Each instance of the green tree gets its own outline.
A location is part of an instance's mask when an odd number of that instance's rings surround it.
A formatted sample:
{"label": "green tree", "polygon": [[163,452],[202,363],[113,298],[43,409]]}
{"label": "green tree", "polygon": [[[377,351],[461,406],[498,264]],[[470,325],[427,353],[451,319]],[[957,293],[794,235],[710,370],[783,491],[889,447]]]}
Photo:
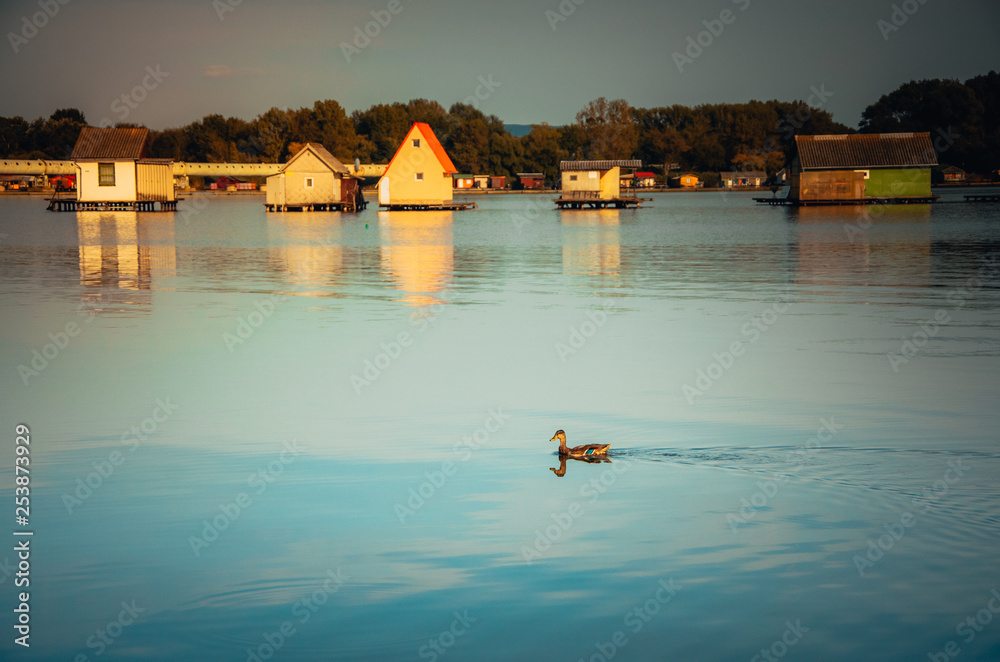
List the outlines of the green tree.
{"label": "green tree", "polygon": [[983,135],[981,145],[971,150],[974,154],[974,168],[981,173],[986,174],[1000,168],[1000,74],[991,70],[988,74],[978,76],[968,80],[965,85],[975,93],[976,98],[983,106]]}
{"label": "green tree", "polygon": [[690,150],[687,140],[674,124],[674,118],[669,108],[654,108],[652,109],[635,109],[634,114],[638,135],[638,157],[646,164],[663,164],[665,174],[669,171],[671,164],[678,163],[683,154]]}
{"label": "green tree", "polygon": [[452,127],[450,120],[450,115],[441,104],[436,101],[430,101],[426,99],[412,99],[406,105],[406,110],[409,116],[407,130],[414,122],[422,122],[428,124],[442,142],[446,139],[449,131]]}
{"label": "green tree", "polygon": [[[947,162],[966,167],[972,167],[977,153],[984,143],[984,106],[971,88],[955,80],[931,79],[906,83],[894,91],[882,97],[863,111],[860,126],[862,132],[933,132],[939,161]],[[936,140],[943,133],[954,137],[943,140]]]}
{"label": "green tree", "polygon": [[292,111],[286,111],[276,108],[272,108],[265,113],[258,117],[254,124],[253,136],[249,139],[262,162],[273,163],[280,163],[286,152],[287,145],[292,141],[294,127]]}
{"label": "green tree", "polygon": [[147,148],[148,155],[152,158],[168,158],[177,161],[187,161],[188,135],[184,129],[167,129],[162,131],[151,131]]}
{"label": "green tree", "polygon": [[318,132],[318,141],[331,153],[346,164],[352,162],[358,143],[358,138],[353,123],[339,103],[333,100],[316,101],[311,112]]}
{"label": "green tree", "polygon": [[382,104],[375,105],[364,111],[356,111],[351,115],[357,134],[365,137],[372,144],[371,157],[374,162],[387,163],[395,153],[411,127],[410,116],[406,107],[399,103],[395,103],[390,105]]}
{"label": "green tree", "polygon": [[526,171],[544,173],[549,182],[557,181],[559,174],[559,162],[567,157],[566,153],[561,149],[559,142],[560,138],[560,132],[546,123],[533,126],[529,134],[521,138],[523,146],[523,166]]}
{"label": "green tree", "polygon": [[492,115],[487,118],[489,134],[489,153],[488,174],[511,177],[517,172],[521,171],[522,161],[521,142],[507,131],[502,121]]}
{"label": "green tree", "polygon": [[486,118],[482,112],[470,105],[456,103],[449,109],[450,123],[453,127],[444,143],[445,148],[459,172],[477,174],[485,172],[489,161],[490,133]]}
{"label": "green tree", "polygon": [[26,140],[29,127],[29,123],[20,116],[13,117],[0,117],[0,152],[6,157],[17,157],[24,153],[27,149]]}
{"label": "green tree", "polygon": [[632,157],[637,145],[637,136],[633,120],[633,110],[624,99],[608,101],[603,96],[589,103],[577,114],[576,119],[584,134],[584,151],[587,159],[627,159]]}

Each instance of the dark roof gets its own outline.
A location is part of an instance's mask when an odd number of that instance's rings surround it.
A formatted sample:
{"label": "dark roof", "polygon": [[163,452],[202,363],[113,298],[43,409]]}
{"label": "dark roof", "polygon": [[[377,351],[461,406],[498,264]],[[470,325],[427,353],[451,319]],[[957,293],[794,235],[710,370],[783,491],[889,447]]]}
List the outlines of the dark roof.
{"label": "dark roof", "polygon": [[758,178],[766,178],[766,173],[761,171],[726,171],[719,174],[722,179]]}
{"label": "dark roof", "polygon": [[929,132],[919,133],[900,133],[798,136],[794,137],[802,170],[817,169],[898,167],[931,167],[938,163]]}
{"label": "dark roof", "polygon": [[335,157],[320,143],[311,142],[306,144],[281,167],[281,171],[283,171],[302,154],[308,150],[314,153],[331,171],[345,175],[350,174],[350,170],[338,159]]}
{"label": "dark roof", "polygon": [[955,166],[951,165],[945,165],[943,164],[939,171],[943,174],[964,174],[965,171]]}
{"label": "dark roof", "polygon": [[544,177],[544,173],[516,173],[517,176],[523,178],[540,178]]}
{"label": "dark roof", "polygon": [[560,161],[560,171],[582,171],[609,170],[615,167],[636,168],[642,167],[642,160],[592,160],[588,161]]}
{"label": "dark roof", "polygon": [[119,160],[129,160],[140,159],[143,155],[145,143],[148,135],[148,128],[108,128],[84,127],[81,132],[71,155],[71,159],[76,160],[98,159]]}

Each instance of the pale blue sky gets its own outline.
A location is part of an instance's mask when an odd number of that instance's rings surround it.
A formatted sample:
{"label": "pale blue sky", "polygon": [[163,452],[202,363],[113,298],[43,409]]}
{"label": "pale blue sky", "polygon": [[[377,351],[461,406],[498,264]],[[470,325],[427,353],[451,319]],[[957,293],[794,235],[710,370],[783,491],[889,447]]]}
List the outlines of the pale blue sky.
{"label": "pale blue sky", "polygon": [[[597,97],[626,98],[633,106],[808,99],[814,86],[831,94],[824,104],[837,120],[855,127],[864,107],[908,80],[932,77],[966,78],[1000,68],[1000,5],[991,0],[925,1],[719,0],[707,2],[657,2],[645,0],[516,0],[486,3],[466,0],[177,0],[73,0],[62,6],[55,0],[4,0],[0,5],[0,115],[47,116],[58,107],[80,107],[93,125],[105,118],[140,123],[156,129],[185,125],[213,112],[250,119],[273,106],[297,108],[323,98],[337,99],[349,112],[378,103],[425,97],[448,106],[480,93],[479,108],[509,123],[570,123],[584,104]],[[391,18],[371,43],[346,57],[341,43],[353,44],[357,28],[364,29],[375,11]],[[705,20],[720,34],[700,36],[708,46],[680,71],[672,53],[683,53],[705,28]],[[23,22],[42,11],[39,3],[51,2],[59,10],[35,33]],[[917,10],[885,37],[877,21],[891,25],[894,4]],[[130,104],[120,98],[145,82],[152,90],[138,89]],[[157,84],[149,71],[165,73]],[[728,24],[715,22],[725,10]],[[496,84],[481,88],[480,77]]]}

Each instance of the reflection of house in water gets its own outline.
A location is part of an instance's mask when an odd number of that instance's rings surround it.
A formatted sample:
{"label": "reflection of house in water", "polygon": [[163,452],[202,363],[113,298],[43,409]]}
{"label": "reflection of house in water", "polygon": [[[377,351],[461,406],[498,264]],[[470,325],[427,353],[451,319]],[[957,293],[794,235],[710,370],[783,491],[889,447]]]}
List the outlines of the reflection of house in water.
{"label": "reflection of house in water", "polygon": [[925,287],[931,285],[932,264],[930,216],[930,204],[845,207],[799,207],[794,213],[798,221],[798,254],[794,279],[801,284],[840,285],[844,284],[882,286],[912,286]]}
{"label": "reflection of house in water", "polygon": [[453,211],[429,211],[422,214],[379,212],[379,225],[382,242],[381,253],[383,271],[403,293],[403,301],[412,306],[425,306],[443,303],[440,295],[450,287],[454,276]]}
{"label": "reflection of house in water", "polygon": [[603,209],[601,210],[582,210],[562,215],[563,235],[562,253],[564,273],[619,277],[621,268],[620,225],[620,210]]}
{"label": "reflection of house in water", "polygon": [[343,280],[342,276],[345,266],[345,250],[342,244],[341,222],[336,214],[308,214],[277,213],[267,215],[269,256],[285,273],[293,294],[313,296],[337,296],[337,290],[335,286]]}
{"label": "reflection of house in water", "polygon": [[84,300],[91,303],[130,304],[138,303],[149,305],[149,296],[135,298],[127,292],[149,291],[157,281],[176,276],[176,257],[173,216],[124,211],[120,212],[81,212],[77,213],[80,277],[82,285],[96,289],[86,292]]}

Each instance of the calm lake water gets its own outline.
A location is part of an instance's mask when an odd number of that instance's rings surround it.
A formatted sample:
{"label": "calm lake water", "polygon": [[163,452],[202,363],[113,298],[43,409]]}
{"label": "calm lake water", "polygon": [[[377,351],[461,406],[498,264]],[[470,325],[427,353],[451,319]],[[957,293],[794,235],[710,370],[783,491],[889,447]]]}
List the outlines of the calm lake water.
{"label": "calm lake water", "polygon": [[[177,214],[49,213],[42,198],[0,198],[0,418],[3,428],[0,488],[13,511],[15,425],[31,427],[30,651],[14,644],[14,535],[0,554],[5,629],[0,654],[9,660],[762,660],[1000,660],[1000,207],[942,202],[932,206],[794,209],[756,207],[748,193],[657,193],[643,210],[559,213],[548,196],[478,196],[479,209],[456,213],[266,214],[260,197],[190,197]],[[559,462],[552,436],[561,427],[571,444],[612,443],[610,463]]]}

